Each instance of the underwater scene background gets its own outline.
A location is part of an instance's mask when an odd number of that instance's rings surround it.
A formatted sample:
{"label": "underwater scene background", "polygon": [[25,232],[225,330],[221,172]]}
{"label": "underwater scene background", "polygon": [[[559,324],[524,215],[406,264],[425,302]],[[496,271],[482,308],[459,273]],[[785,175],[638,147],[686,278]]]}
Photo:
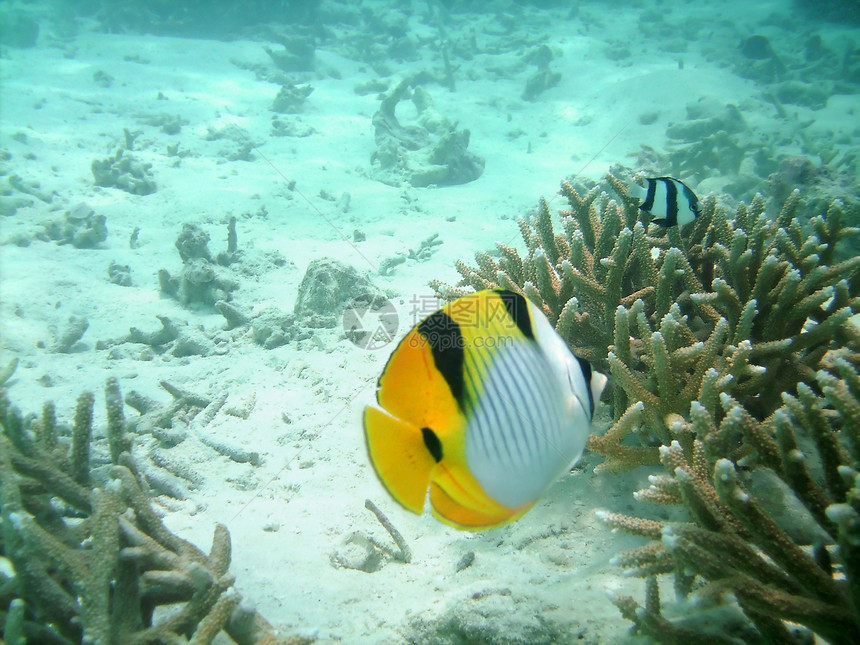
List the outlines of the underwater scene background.
{"label": "underwater scene background", "polygon": [[[322,0],[318,2],[4,1],[0,1],[0,535],[0,615],[5,643],[532,643],[711,642],[716,643],[855,642],[860,629],[860,208],[860,4],[856,0],[668,3],[656,0],[601,2]],[[499,287],[522,294],[540,309],[575,354],[609,377],[583,458],[518,521],[482,532],[464,532],[400,507],[375,477],[361,423],[390,354],[411,328],[446,302],[475,290]],[[640,208],[633,186],[653,177],[675,177],[693,190],[702,206],[690,224],[665,227]]]}

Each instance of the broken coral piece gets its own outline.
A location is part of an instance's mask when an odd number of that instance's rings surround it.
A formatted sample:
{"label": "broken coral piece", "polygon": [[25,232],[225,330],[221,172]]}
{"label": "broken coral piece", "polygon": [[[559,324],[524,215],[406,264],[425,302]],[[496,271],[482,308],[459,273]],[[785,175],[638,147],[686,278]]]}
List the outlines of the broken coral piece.
{"label": "broken coral piece", "polygon": [[[470,133],[468,129],[458,129],[457,124],[443,117],[436,112],[429,94],[411,79],[405,79],[394,88],[383,96],[379,110],[372,116],[377,147],[371,158],[371,176],[384,183],[396,186],[408,184],[414,187],[443,186],[464,184],[478,179],[484,171],[485,160],[469,151]],[[411,98],[417,112],[417,124],[403,126],[395,113],[398,103]]]}
{"label": "broken coral piece", "polygon": [[120,148],[113,157],[92,161],[91,168],[96,186],[118,188],[134,195],[147,195],[156,192],[156,185],[151,173],[152,164],[140,162],[132,154],[124,154],[124,150]]}

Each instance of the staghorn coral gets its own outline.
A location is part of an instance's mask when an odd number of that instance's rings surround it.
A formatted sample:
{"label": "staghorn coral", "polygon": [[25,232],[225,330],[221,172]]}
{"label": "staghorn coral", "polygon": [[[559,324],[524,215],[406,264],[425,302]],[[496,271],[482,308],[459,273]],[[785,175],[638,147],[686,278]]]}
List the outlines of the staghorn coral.
{"label": "staghorn coral", "polygon": [[[793,642],[786,621],[801,624],[832,643],[853,643],[860,624],[860,472],[860,378],[856,369],[857,355],[847,357],[837,350],[826,354],[814,380],[818,395],[811,385],[801,384],[796,395],[782,394],[783,406],[760,423],[724,394],[723,405],[731,411],[719,427],[701,427],[708,420],[699,413],[692,424],[677,418],[674,432],[678,439],[660,449],[662,462],[670,475],[651,476],[651,486],[635,494],[640,501],[686,506],[691,516],[688,522],[657,522],[604,512],[601,517],[612,527],[652,538],[652,543],[618,556],[616,563],[626,568],[628,575],[646,578],[649,597],[656,592],[656,574],[675,573],[676,591],[685,596],[693,590],[699,599],[715,598],[729,591],[765,642]],[[725,453],[724,440],[738,432],[757,449],[755,465],[773,471],[802,503],[809,515],[801,520],[820,528],[820,538],[812,545],[802,545],[792,536],[792,527],[778,524],[762,498],[750,492],[749,461],[742,465],[720,455]],[[639,630],[665,643],[686,640],[687,629],[664,619],[658,600],[650,599],[642,609],[630,596],[615,597],[614,602]],[[802,450],[799,446],[808,432],[813,447]]]}
{"label": "staghorn coral", "polygon": [[[717,600],[732,594],[757,640],[789,642],[788,619],[834,642],[848,642],[860,625],[857,567],[858,548],[857,479],[860,434],[860,329],[849,321],[860,309],[860,257],[839,261],[839,243],[858,232],[843,225],[842,205],[834,200],[824,212],[803,224],[796,216],[801,196],[794,190],[773,220],[765,214],[765,201],[759,196],[730,215],[711,198],[705,199],[701,215],[686,229],[654,227],[620,180],[609,174],[606,183],[581,196],[568,181],[561,188],[571,207],[560,212],[561,234],[545,200],[531,223],[519,223],[528,254],[499,243],[496,255],[477,253],[475,268],[459,262],[460,289],[432,284],[442,296],[455,296],[464,288],[502,287],[518,291],[540,305],[574,352],[611,374],[613,425],[601,436],[591,436],[588,447],[606,458],[595,470],[618,472],[643,465],[665,468],[665,474],[652,474],[652,487],[635,495],[641,501],[685,507],[688,521],[670,523],[608,513],[601,515],[610,526],[649,538],[654,541],[620,557],[617,562],[648,581],[644,608],[627,596],[615,602],[640,631],[664,642],[689,641],[694,627],[671,622],[661,614],[656,575],[674,572],[678,598],[691,594]],[[778,490],[805,512],[786,521],[764,502]],[[776,479],[757,493],[752,488],[768,472]]]}
{"label": "staghorn coral", "polygon": [[0,588],[0,617],[7,642],[74,643],[209,643],[224,631],[238,644],[300,642],[278,640],[272,628],[233,587],[234,578],[229,572],[231,545],[227,528],[217,524],[209,554],[167,530],[151,503],[147,488],[131,454],[132,438],[126,432],[122,396],[116,379],[109,379],[106,386],[108,455],[97,455],[92,435],[93,395],[87,392],[79,397],[70,442],[62,436],[52,404],[46,404],[41,417],[28,424],[0,390],[0,494],[3,579]]}
{"label": "staghorn coral", "polygon": [[[613,201],[601,185],[582,196],[566,181],[561,190],[571,207],[559,213],[563,234],[556,233],[547,202],[541,201],[533,223],[519,222],[528,253],[524,258],[511,246],[499,243],[496,257],[482,251],[476,255],[476,267],[456,263],[463,278],[458,289],[431,282],[441,296],[451,298],[468,290],[500,287],[520,292],[541,307],[574,352],[611,375],[615,425],[604,437],[591,439],[590,448],[609,458],[603,467],[618,471],[645,463],[659,463],[656,446],[672,440],[666,420],[669,414],[688,414],[693,401],[699,401],[719,424],[724,414],[719,404],[719,392],[729,393],[760,420],[781,405],[780,394],[814,375],[821,357],[831,347],[860,343],[860,331],[845,322],[859,310],[860,257],[833,263],[838,243],[857,231],[843,225],[839,201],[805,227],[793,216],[800,203],[799,193],[793,193],[774,221],[765,214],[765,201],[757,196],[750,205],[740,204],[732,218],[710,198],[704,200],[702,213],[682,236],[679,229],[650,225],[650,214],[639,210],[626,185],[611,174],[606,180],[619,199]],[[621,441],[642,428],[652,450],[629,453]]]}

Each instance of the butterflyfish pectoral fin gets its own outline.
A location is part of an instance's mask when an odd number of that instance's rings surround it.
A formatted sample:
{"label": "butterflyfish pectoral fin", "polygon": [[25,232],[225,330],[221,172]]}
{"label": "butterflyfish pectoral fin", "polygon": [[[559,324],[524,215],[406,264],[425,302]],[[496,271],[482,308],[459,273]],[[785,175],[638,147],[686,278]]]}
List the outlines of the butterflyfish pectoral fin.
{"label": "butterflyfish pectoral fin", "polygon": [[376,407],[368,406],[364,412],[364,426],[367,446],[371,461],[379,478],[395,499],[407,509],[417,514],[422,514],[433,470],[437,463],[434,453],[428,447],[428,430],[423,430],[413,424],[403,421]]}

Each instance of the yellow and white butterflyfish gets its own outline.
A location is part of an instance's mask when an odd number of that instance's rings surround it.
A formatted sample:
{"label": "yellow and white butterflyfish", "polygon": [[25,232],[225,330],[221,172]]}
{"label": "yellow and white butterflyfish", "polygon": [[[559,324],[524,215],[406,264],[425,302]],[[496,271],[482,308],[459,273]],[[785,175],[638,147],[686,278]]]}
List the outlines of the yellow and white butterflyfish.
{"label": "yellow and white butterflyfish", "polygon": [[441,521],[462,530],[480,530],[507,524],[526,513],[549,486],[577,462],[584,449],[594,411],[607,378],[591,370],[589,363],[575,356],[538,307],[519,294],[502,290],[484,290],[452,301],[413,327],[392,353],[378,381],[377,405],[365,407],[363,422],[370,459],[382,483],[402,506],[421,515],[428,498],[433,514]]}

